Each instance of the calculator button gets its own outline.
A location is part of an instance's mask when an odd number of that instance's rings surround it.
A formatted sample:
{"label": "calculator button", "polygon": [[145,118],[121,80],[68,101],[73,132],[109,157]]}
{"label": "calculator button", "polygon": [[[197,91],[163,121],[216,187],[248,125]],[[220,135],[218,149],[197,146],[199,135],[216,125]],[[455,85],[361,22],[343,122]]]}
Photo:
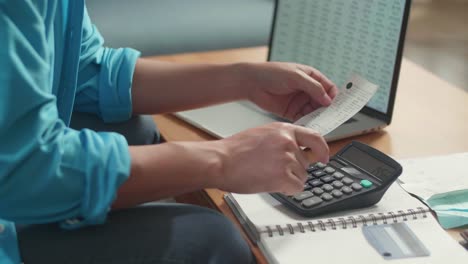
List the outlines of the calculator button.
{"label": "calculator button", "polygon": [[373,185],[373,183],[371,181],[367,180],[361,180],[361,183],[360,181],[361,186],[367,189],[372,187]]}
{"label": "calculator button", "polygon": [[307,183],[305,183],[304,186],[303,190],[306,190],[304,191],[309,190],[312,188],[308,183]]}
{"label": "calculator button", "polygon": [[344,184],[342,182],[338,181],[334,181],[332,184],[332,186],[338,189],[344,186]]}
{"label": "calculator button", "polygon": [[306,182],[307,181],[308,182],[315,179],[315,177],[310,175],[308,175],[307,178]]}
{"label": "calculator button", "polygon": [[293,199],[296,201],[302,201],[313,196],[313,193],[309,191],[304,191],[306,192],[302,192],[293,196]]}
{"label": "calculator button", "polygon": [[343,194],[341,191],[337,190],[333,190],[331,193],[334,197],[338,198],[344,195]]}
{"label": "calculator button", "polygon": [[347,186],[345,186],[340,190],[345,194],[351,194],[353,191],[353,189]]}
{"label": "calculator button", "polygon": [[324,201],[320,198],[315,196],[315,197],[310,198],[303,201],[302,200],[302,205],[307,208],[313,207],[318,205]]}
{"label": "calculator button", "polygon": [[310,165],[307,169],[306,171],[309,173],[310,173],[318,169],[318,168],[312,165]]}
{"label": "calculator button", "polygon": [[312,187],[319,187],[323,185],[323,182],[322,181],[317,179],[318,180],[314,180],[309,183]]}
{"label": "calculator button", "polygon": [[316,177],[321,177],[327,174],[325,172],[321,170],[316,170],[318,171],[314,171],[312,174]]}
{"label": "calculator button", "polygon": [[313,188],[312,191],[315,195],[320,195],[324,193],[324,192],[321,188],[317,187],[315,188]]}
{"label": "calculator button", "polygon": [[355,182],[351,179],[347,177],[346,177],[342,179],[342,182],[346,185],[350,185],[354,183]]}
{"label": "calculator button", "polygon": [[322,182],[326,183],[330,183],[334,181],[334,178],[331,176],[324,176],[326,177],[322,177],[321,180]]}
{"label": "calculator button", "polygon": [[323,200],[328,201],[332,200],[333,198],[333,196],[328,193],[324,193],[321,197]]}
{"label": "calculator button", "polygon": [[324,170],[325,172],[330,174],[335,172],[335,169],[331,167],[326,167]]}
{"label": "calculator button", "polygon": [[352,189],[356,191],[360,191],[362,188],[362,186],[361,185],[357,183],[353,183],[351,186]]}
{"label": "calculator button", "polygon": [[336,179],[339,180],[343,179],[345,176],[343,173],[339,172],[334,172],[332,176]]}
{"label": "calculator button", "polygon": [[331,185],[327,184],[326,184],[322,186],[322,189],[327,192],[329,192],[333,190],[334,189]]}
{"label": "calculator button", "polygon": [[326,164],[319,162],[318,161],[315,165],[316,167],[320,169],[324,169],[326,166]]}

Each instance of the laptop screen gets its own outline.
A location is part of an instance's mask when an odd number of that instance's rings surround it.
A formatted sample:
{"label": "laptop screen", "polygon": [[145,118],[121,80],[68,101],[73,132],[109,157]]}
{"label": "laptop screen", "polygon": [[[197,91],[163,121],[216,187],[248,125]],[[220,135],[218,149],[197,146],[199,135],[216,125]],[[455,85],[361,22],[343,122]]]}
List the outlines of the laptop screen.
{"label": "laptop screen", "polygon": [[279,0],[277,2],[275,18],[271,40],[269,60],[274,61],[291,61],[313,66],[322,72],[340,87],[342,86],[352,73],[357,73],[374,83],[379,85],[379,89],[369,103],[367,107],[385,115],[392,110],[393,98],[395,92],[401,60],[402,44],[404,35],[402,31],[406,26],[408,13],[404,11],[410,7],[406,0]]}

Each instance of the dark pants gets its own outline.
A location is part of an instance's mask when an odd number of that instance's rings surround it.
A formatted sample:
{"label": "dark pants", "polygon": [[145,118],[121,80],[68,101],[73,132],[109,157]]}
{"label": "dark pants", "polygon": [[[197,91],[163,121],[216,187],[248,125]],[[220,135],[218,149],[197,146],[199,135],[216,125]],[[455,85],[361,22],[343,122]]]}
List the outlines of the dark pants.
{"label": "dark pants", "polygon": [[[178,204],[160,204],[154,203],[150,205],[111,212],[105,224],[97,226],[92,226],[72,231],[62,230],[55,224],[18,227],[18,237],[21,256],[25,264],[44,263],[50,264],[81,263],[107,263],[111,264],[130,263],[144,264],[149,263],[169,263],[173,264],[186,263],[253,263],[254,259],[248,245],[242,237],[236,227],[223,215],[210,209],[190,205]],[[159,134],[151,117],[136,117],[125,124],[116,125],[117,131],[125,135],[129,144],[145,144],[156,143],[159,139]],[[93,117],[80,114],[78,126],[75,117],[71,127],[82,128],[88,117],[90,122],[87,128],[95,128],[100,131],[115,131],[112,125],[105,125]]]}

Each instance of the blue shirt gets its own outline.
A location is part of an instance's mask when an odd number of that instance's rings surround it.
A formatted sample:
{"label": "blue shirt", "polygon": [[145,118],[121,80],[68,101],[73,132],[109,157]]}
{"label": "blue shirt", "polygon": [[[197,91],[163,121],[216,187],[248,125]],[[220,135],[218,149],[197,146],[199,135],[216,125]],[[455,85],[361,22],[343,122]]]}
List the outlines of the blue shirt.
{"label": "blue shirt", "polygon": [[131,88],[133,72],[139,53],[131,49],[111,49],[103,47],[103,39],[90,21],[83,0],[0,0],[0,218],[6,220],[0,220],[0,263],[20,263],[13,223],[30,224],[57,222],[66,228],[74,228],[85,225],[103,223],[110,206],[115,198],[117,188],[129,177],[130,159],[126,139],[115,133],[99,133],[88,130],[77,131],[68,127],[72,111],[95,113],[108,122],[124,121],[131,116]]}

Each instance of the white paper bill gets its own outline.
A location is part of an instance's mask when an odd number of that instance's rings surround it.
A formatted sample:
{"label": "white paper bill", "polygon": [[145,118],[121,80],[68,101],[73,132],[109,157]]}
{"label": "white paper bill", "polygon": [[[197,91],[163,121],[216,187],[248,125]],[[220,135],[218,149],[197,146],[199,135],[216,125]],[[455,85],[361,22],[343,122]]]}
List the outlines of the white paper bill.
{"label": "white paper bill", "polygon": [[355,74],[350,79],[340,91],[330,106],[320,108],[296,121],[295,124],[307,127],[313,129],[318,132],[323,136],[324,136],[348,120],[361,110],[369,101],[378,89],[378,86]]}

